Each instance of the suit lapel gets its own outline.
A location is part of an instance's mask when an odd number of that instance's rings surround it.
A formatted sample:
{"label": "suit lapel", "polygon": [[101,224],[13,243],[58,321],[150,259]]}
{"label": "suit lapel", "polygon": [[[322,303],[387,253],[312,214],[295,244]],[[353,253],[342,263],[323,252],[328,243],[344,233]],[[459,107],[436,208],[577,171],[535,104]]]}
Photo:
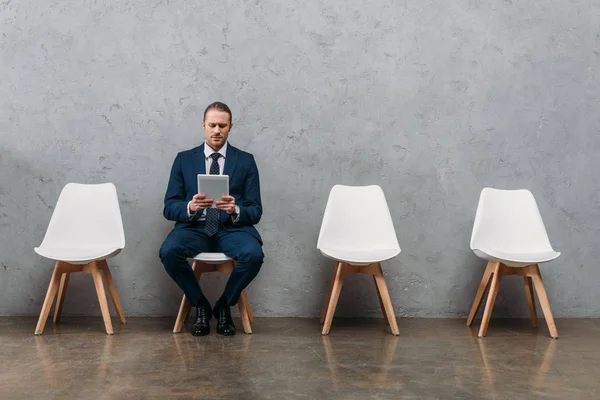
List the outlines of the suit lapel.
{"label": "suit lapel", "polygon": [[232,146],[228,143],[227,149],[224,168],[223,175],[229,175],[230,186],[231,185],[232,177],[233,173],[234,173],[237,162],[237,150]]}
{"label": "suit lapel", "polygon": [[197,148],[197,151],[195,151],[193,156],[193,160],[194,171],[198,174],[206,174],[206,166],[204,152],[204,144]]}

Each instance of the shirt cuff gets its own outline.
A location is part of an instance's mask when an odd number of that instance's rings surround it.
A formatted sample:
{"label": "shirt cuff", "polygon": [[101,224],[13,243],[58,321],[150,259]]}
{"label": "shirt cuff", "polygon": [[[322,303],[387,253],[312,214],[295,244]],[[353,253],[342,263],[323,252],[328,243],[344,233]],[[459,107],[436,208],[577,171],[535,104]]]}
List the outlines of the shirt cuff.
{"label": "shirt cuff", "polygon": [[189,220],[190,218],[190,220],[194,217],[196,213],[191,214],[190,207],[191,202],[192,201],[188,202],[187,207],[187,216]]}
{"label": "shirt cuff", "polygon": [[231,219],[234,224],[238,222],[240,218],[240,209],[238,205],[236,205],[234,214],[231,215]]}

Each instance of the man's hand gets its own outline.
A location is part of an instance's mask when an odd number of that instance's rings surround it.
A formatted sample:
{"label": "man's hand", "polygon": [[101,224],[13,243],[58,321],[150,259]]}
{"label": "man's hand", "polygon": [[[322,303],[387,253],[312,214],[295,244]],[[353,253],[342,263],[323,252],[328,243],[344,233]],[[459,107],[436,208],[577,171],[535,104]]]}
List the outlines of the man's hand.
{"label": "man's hand", "polygon": [[220,200],[216,201],[215,205],[216,205],[217,208],[225,211],[230,215],[234,213],[236,208],[235,199],[233,196],[224,195]]}
{"label": "man's hand", "polygon": [[212,206],[214,199],[206,198],[206,195],[202,193],[198,194],[196,194],[192,199],[189,204],[190,213],[194,214],[200,210],[204,209],[209,208]]}

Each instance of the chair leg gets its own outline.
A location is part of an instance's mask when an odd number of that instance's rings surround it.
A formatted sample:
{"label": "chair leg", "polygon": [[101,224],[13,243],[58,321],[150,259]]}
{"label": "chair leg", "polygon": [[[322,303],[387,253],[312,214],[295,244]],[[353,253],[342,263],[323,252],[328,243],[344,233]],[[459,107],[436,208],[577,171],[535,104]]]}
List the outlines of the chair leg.
{"label": "chair leg", "polygon": [[466,325],[470,327],[479,309],[483,296],[489,285],[490,279],[492,275],[494,269],[495,263],[489,261],[481,281],[469,314]]}
{"label": "chair leg", "polygon": [[501,276],[501,263],[495,263],[491,285],[486,304],[478,336],[481,337],[485,337],[489,323],[496,298],[498,293]]}
{"label": "chair leg", "polygon": [[328,307],[330,301],[337,272],[338,268],[340,268],[342,264],[341,262],[337,262],[332,276],[328,292],[327,298],[323,306],[322,311],[320,322],[322,325],[324,322]]}
{"label": "chair leg", "polygon": [[243,327],[244,331],[247,335],[252,333],[252,329],[248,312],[247,297],[248,296],[241,295],[238,301],[238,304],[239,312]]}
{"label": "chair leg", "polygon": [[532,278],[528,276],[524,276],[523,279],[524,279],[526,295],[528,303],[532,325],[533,327],[537,327],[537,315],[536,308],[535,299],[533,291],[533,287]]}
{"label": "chair leg", "polygon": [[62,275],[58,291],[57,300],[53,321],[54,323],[58,323],[61,315],[66,294],[68,284],[70,275],[71,274],[67,272],[63,272]]}
{"label": "chair leg", "polygon": [[93,277],[94,282],[98,298],[103,319],[105,327],[106,333],[110,335],[114,334],[107,300],[103,281],[101,269],[97,263],[93,262],[90,266],[90,271]]}
{"label": "chair leg", "polygon": [[393,335],[397,336],[399,335],[399,331],[391,300],[384,277],[382,269],[380,263],[377,263],[377,269],[374,276],[376,285],[380,294],[383,307],[383,311],[387,318],[391,330]]}
{"label": "chair leg", "polygon": [[385,309],[379,288],[377,285],[377,281],[374,275],[373,274],[373,279],[375,284],[379,302],[383,315],[385,321],[387,325],[389,325],[389,321],[386,314]]}
{"label": "chair leg", "polygon": [[[191,307],[184,294],[180,305],[173,331],[173,333],[180,333],[189,314]],[[198,261],[194,261],[192,264],[192,269],[198,282],[200,281],[201,275],[203,271],[204,265]]]}
{"label": "chair leg", "polygon": [[248,315],[250,323],[254,323],[254,319],[251,308],[248,298],[246,290],[243,290],[241,294],[241,297],[243,297],[244,302],[246,306],[246,311]]}
{"label": "chair leg", "polygon": [[184,295],[183,295],[180,306],[177,316],[175,324],[173,329],[173,333],[179,333],[182,331],[184,323],[188,316],[191,308],[191,306]]}
{"label": "chair leg", "polygon": [[121,303],[108,265],[106,260],[102,260],[97,262],[102,271],[106,284],[108,291],[114,306],[116,312],[121,322],[125,325],[126,321]]}
{"label": "chair leg", "polygon": [[557,331],[547,295],[541,276],[538,265],[535,265],[533,272],[532,278],[538,297],[550,334],[551,338],[558,338],[558,333]]}
{"label": "chair leg", "polygon": [[332,321],[339,298],[343,284],[344,269],[343,265],[339,263],[336,269],[335,278],[334,276],[332,290],[330,298],[327,304],[327,310],[324,323],[322,330],[322,335],[328,335],[330,330]]}
{"label": "chair leg", "polygon": [[61,273],[60,262],[57,262],[54,269],[49,285],[47,292],[41,311],[38,321],[37,325],[34,332],[35,335],[42,335],[52,304],[54,301],[59,285],[61,277]]}

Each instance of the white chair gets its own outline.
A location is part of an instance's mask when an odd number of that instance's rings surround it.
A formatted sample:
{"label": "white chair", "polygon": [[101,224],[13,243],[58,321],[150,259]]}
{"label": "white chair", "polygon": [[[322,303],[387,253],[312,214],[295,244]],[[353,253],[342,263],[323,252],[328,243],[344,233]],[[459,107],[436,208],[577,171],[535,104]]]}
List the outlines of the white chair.
{"label": "white chair", "polygon": [[[199,281],[202,273],[211,272],[218,272],[230,274],[236,266],[236,261],[222,253],[204,252],[206,253],[200,253],[190,260],[192,263],[192,268],[198,281]],[[243,290],[238,301],[238,307],[244,331],[247,334],[252,334],[252,329],[251,324],[254,320],[251,310],[246,290]],[[191,306],[184,295],[181,302],[174,327],[173,333],[181,333],[184,323],[190,312]]]}
{"label": "white chair", "polygon": [[107,334],[113,334],[113,330],[103,282],[104,279],[116,311],[121,321],[125,324],[125,319],[120,301],[106,260],[119,254],[125,245],[125,240],[120,210],[115,186],[111,183],[93,185],[69,183],[62,190],[41,245],[34,249],[39,255],[56,261],[54,270],[35,331],[35,335],[41,335],[54,300],[57,296],[54,317],[54,323],[58,322],[62,310],[70,273],[83,271],[92,275],[94,281]]}
{"label": "white chair", "polygon": [[391,259],[400,253],[400,249],[387,203],[382,189],[377,185],[359,187],[336,185],[331,190],[326,207],[316,248],[326,257],[336,261],[336,266],[331,283],[328,296],[323,308],[321,319],[323,336],[329,334],[332,321],[343,283],[344,276],[353,273],[364,273],[373,275],[384,317],[394,335],[400,335],[393,308],[381,266],[381,262]]}
{"label": "white chair", "polygon": [[537,327],[537,316],[533,288],[535,289],[552,338],[558,338],[558,334],[554,321],[546,292],[540,273],[538,264],[556,259],[561,254],[553,250],[535,199],[529,190],[501,190],[490,188],[484,188],[481,193],[474,223],[470,246],[477,256],[489,262],[477,292],[466,324],[470,326],[477,312],[486,289],[491,284],[478,337],[485,337],[502,275],[519,275],[524,277],[526,293],[533,327]]}

